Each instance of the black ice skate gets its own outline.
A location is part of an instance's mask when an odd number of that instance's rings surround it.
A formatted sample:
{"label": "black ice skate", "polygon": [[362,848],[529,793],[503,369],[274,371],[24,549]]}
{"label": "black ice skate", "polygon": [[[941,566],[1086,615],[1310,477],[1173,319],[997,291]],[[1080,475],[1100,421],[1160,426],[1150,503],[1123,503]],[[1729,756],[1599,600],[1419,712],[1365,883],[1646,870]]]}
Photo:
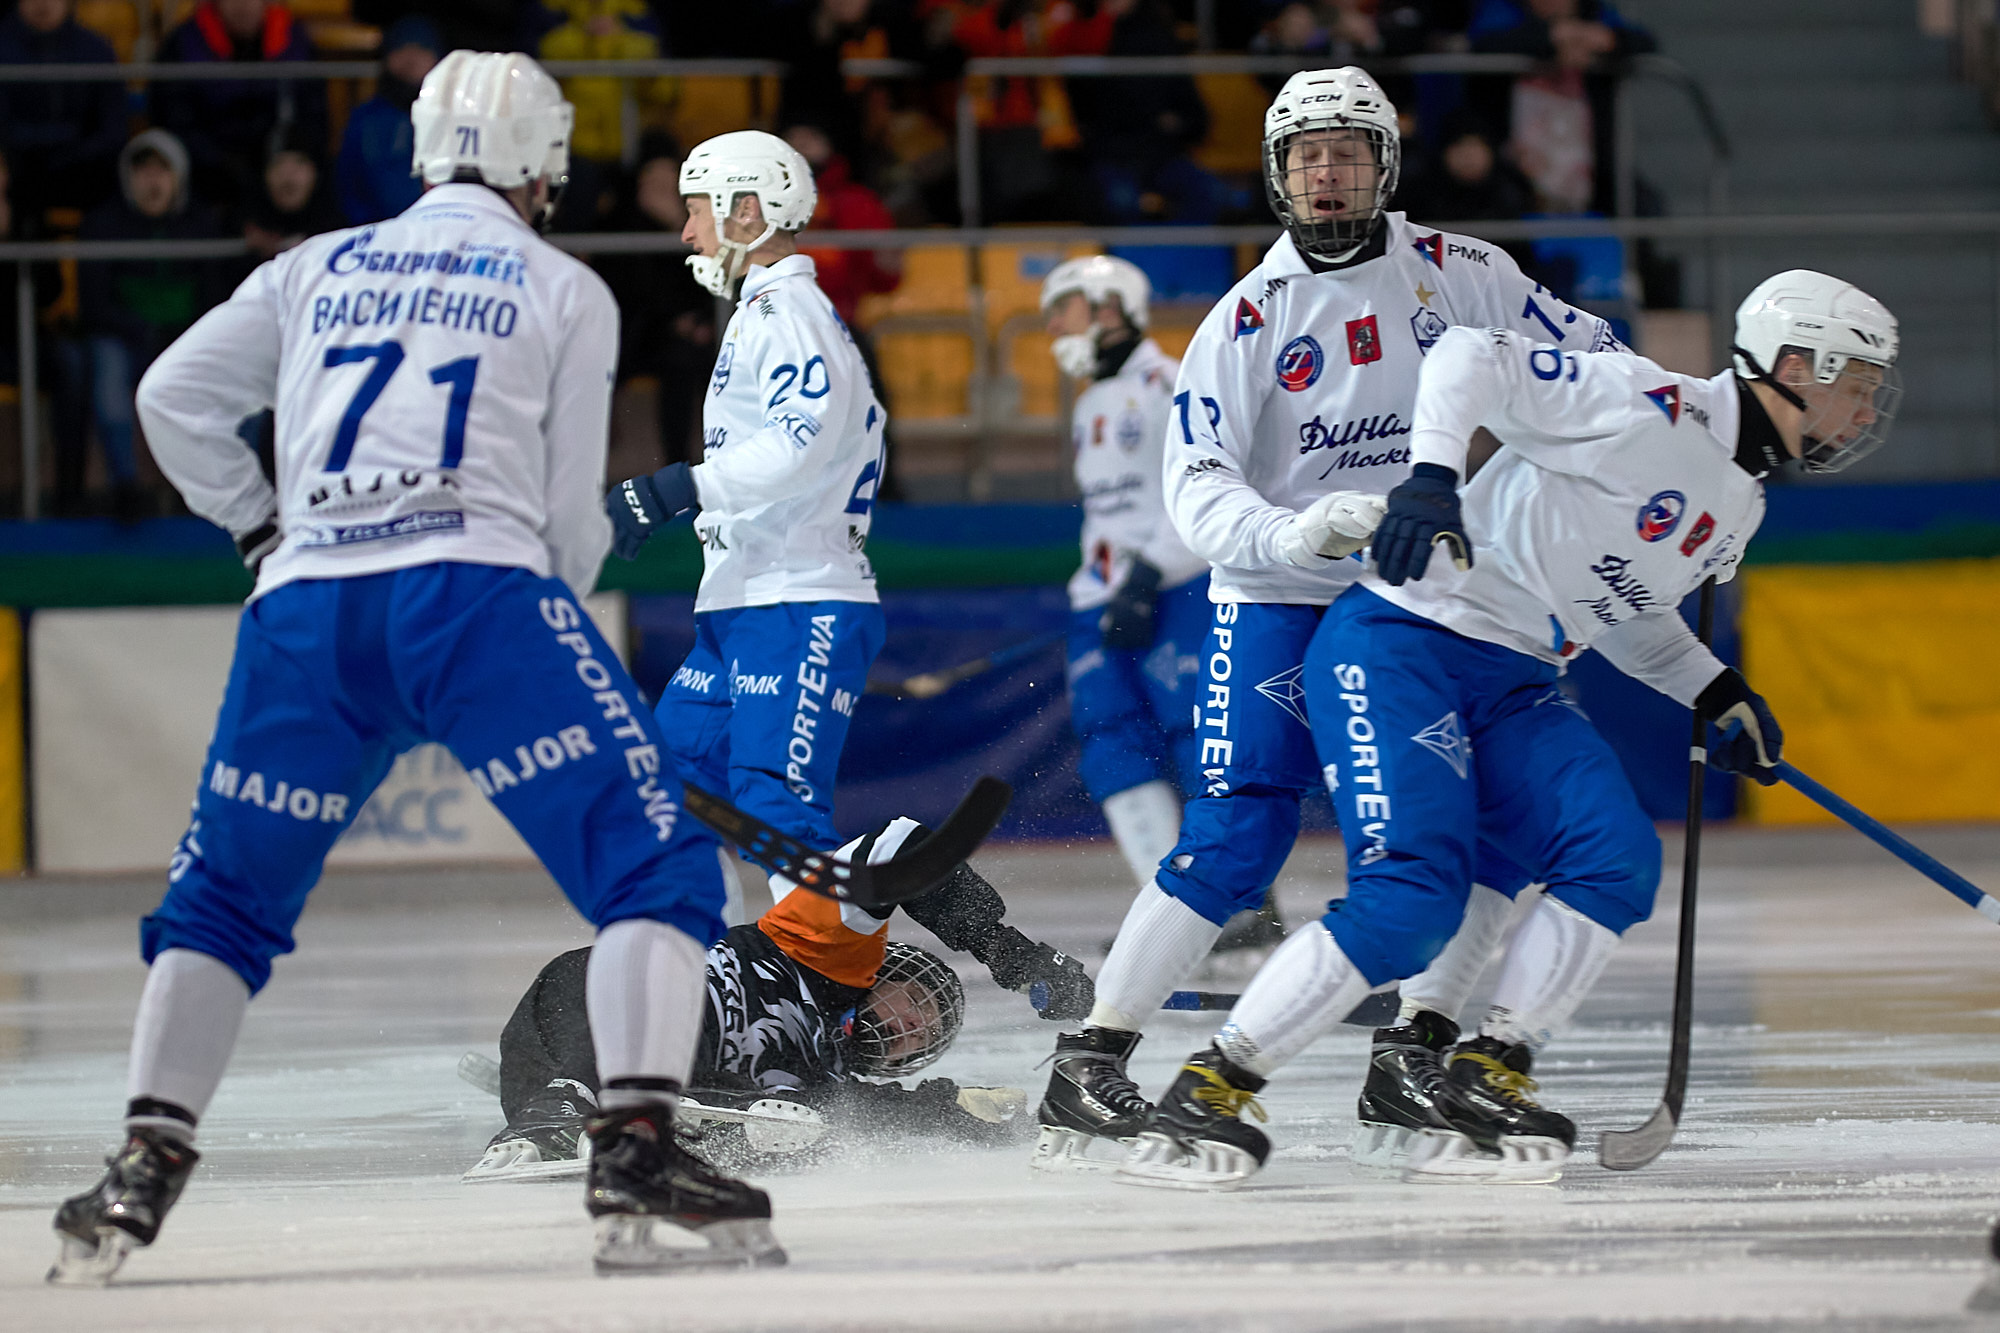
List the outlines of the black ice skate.
{"label": "black ice skate", "polygon": [[1437,1108],[1443,1128],[1425,1131],[1409,1153],[1406,1180],[1465,1180],[1498,1183],[1550,1183],[1559,1179],[1575,1142],[1575,1125],[1566,1117],[1541,1107],[1532,1097],[1537,1085],[1528,1075],[1533,1058],[1528,1047],[1479,1035],[1448,1052]]}
{"label": "black ice skate", "polygon": [[1141,1036],[1093,1025],[1076,1034],[1059,1034],[1049,1086],[1037,1114],[1042,1129],[1030,1166],[1043,1171],[1109,1171],[1117,1169],[1127,1147],[1141,1131],[1153,1109],[1125,1071],[1128,1058]]}
{"label": "black ice skate", "polygon": [[179,1196],[200,1156],[191,1146],[148,1129],[134,1129],[120,1152],[107,1159],[108,1172],[92,1190],[64,1201],[53,1220],[62,1249],[46,1280],[60,1285],[101,1286],[110,1280],[132,1249],[152,1244],[167,1214]]}
{"label": "black ice skate", "polygon": [[1267,892],[1263,904],[1258,908],[1237,913],[1229,919],[1212,949],[1211,953],[1226,953],[1256,949],[1272,949],[1286,938],[1287,932],[1276,906],[1274,894]]}
{"label": "black ice skate", "polygon": [[1271,1148],[1266,1134],[1240,1119],[1246,1110],[1260,1120],[1266,1118],[1254,1095],[1267,1082],[1232,1063],[1214,1045],[1188,1060],[1135,1141],[1115,1179],[1122,1183],[1194,1190],[1231,1190],[1262,1168]]}
{"label": "black ice skate", "polygon": [[1435,1108],[1445,1076],[1441,1055],[1460,1037],[1454,1021],[1434,1011],[1420,1010],[1407,1022],[1374,1031],[1369,1070],[1359,1100],[1351,1157],[1356,1165],[1398,1170],[1405,1166],[1410,1149],[1421,1131],[1441,1126]]}
{"label": "black ice skate", "polygon": [[[676,1139],[670,1110],[659,1105],[609,1112],[588,1122],[586,1129],[591,1145],[585,1206],[596,1221],[596,1270],[603,1275],[693,1268],[741,1268],[783,1265],[788,1257],[770,1231],[771,1204],[766,1193],[719,1172]],[[662,1244],[656,1230],[660,1222],[670,1223],[708,1241],[707,1249]]]}
{"label": "black ice skate", "polygon": [[469,1183],[503,1180],[544,1179],[583,1174],[588,1151],[583,1133],[586,1117],[597,1110],[594,1096],[582,1082],[557,1078],[527,1102],[514,1121],[492,1139],[481,1159],[461,1177]]}

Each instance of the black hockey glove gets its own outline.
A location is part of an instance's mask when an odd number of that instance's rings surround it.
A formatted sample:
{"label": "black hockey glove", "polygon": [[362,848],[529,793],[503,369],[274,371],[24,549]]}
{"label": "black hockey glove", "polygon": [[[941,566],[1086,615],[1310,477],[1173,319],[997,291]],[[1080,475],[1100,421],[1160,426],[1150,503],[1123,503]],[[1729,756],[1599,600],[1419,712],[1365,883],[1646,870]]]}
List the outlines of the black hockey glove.
{"label": "black hockey glove", "polygon": [[1114,650],[1134,651],[1149,648],[1154,641],[1157,597],[1162,577],[1161,570],[1142,559],[1135,558],[1127,578],[1116,591],[1098,621],[1103,647]]}
{"label": "black hockey glove", "polygon": [[1708,764],[1720,771],[1742,775],[1764,786],[1773,786],[1780,780],[1774,768],[1780,758],[1784,734],[1766,702],[1748,686],[1743,676],[1732,667],[1718,675],[1699,695],[1694,704],[1699,715],[1719,728],[1721,733],[1708,747]]}
{"label": "black hockey glove", "polygon": [[1386,513],[1375,533],[1373,551],[1377,574],[1392,587],[1424,577],[1433,544],[1445,544],[1456,567],[1463,571],[1473,565],[1472,551],[1463,523],[1455,471],[1440,465],[1419,462],[1413,469],[1411,476],[1388,493]]}
{"label": "black hockey glove", "polygon": [[1005,989],[1025,992],[1038,981],[1048,987],[1047,1005],[1039,1011],[1042,1018],[1053,1021],[1072,1021],[1086,1018],[1095,1006],[1094,985],[1081,963],[1041,943],[1029,939],[1014,928],[1003,924],[997,930],[985,960],[995,981]]}
{"label": "black hockey glove", "polygon": [[282,536],[274,516],[259,526],[234,538],[235,546],[241,559],[254,578],[258,575],[262,561],[281,544]]}
{"label": "black hockey glove", "polygon": [[674,463],[647,476],[630,479],[613,488],[604,502],[614,530],[613,551],[620,559],[635,560],[646,541],[659,530],[676,519],[699,512],[699,500],[688,463]]}

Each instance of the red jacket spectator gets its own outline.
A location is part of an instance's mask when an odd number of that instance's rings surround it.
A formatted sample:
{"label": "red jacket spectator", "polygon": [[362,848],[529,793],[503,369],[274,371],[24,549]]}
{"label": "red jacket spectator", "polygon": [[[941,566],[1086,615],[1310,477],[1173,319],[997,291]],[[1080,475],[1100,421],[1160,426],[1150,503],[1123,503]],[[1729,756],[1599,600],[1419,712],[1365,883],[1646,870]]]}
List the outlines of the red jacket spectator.
{"label": "red jacket spectator", "polygon": [[[321,155],[328,149],[328,122],[324,86],[317,80],[290,82],[264,80],[174,81],[155,83],[151,94],[154,121],[182,138],[194,163],[197,191],[236,202],[254,198],[263,163],[275,143],[288,138],[311,143]],[[313,60],[314,51],[304,29],[284,5],[261,0],[202,0],[191,16],[162,39],[158,59],[170,62],[285,62]]]}
{"label": "red jacket spectator", "polygon": [[[853,180],[847,159],[833,151],[829,140],[816,126],[794,126],[784,135],[814,168],[817,199],[809,230],[861,230],[892,229],[896,225],[892,214],[873,191]],[[862,296],[894,290],[901,281],[900,267],[892,255],[887,262],[876,251],[806,248],[816,267],[819,285],[851,330]]]}

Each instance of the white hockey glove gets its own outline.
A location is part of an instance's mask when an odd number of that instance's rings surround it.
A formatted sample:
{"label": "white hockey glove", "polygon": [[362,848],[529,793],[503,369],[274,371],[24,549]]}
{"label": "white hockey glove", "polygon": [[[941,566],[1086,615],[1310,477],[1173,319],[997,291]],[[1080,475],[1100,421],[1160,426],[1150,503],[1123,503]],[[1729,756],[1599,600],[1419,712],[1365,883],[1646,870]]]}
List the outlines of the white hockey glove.
{"label": "white hockey glove", "polygon": [[985,1087],[963,1086],[958,1089],[956,1100],[958,1106],[968,1114],[980,1120],[995,1124],[1006,1124],[1023,1112],[1027,1103],[1025,1090],[1008,1087]]}
{"label": "white hockey glove", "polygon": [[1367,546],[1386,511],[1386,497],[1362,492],[1341,491],[1322,496],[1297,515],[1280,538],[1280,554],[1288,563],[1305,568],[1323,568],[1327,560],[1347,557]]}

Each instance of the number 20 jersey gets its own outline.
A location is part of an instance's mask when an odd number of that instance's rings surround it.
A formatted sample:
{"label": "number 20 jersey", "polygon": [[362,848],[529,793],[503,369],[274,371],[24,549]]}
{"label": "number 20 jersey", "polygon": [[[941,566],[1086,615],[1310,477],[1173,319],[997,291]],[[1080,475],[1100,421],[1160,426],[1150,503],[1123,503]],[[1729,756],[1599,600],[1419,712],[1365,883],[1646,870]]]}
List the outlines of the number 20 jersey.
{"label": "number 20 jersey", "polygon": [[1515,328],[1571,352],[1621,347],[1600,318],[1572,308],[1523,275],[1509,257],[1490,243],[1412,226],[1401,213],[1389,212],[1374,242],[1376,258],[1316,273],[1284,235],[1204,319],[1183,357],[1167,431],[1163,479],[1169,515],[1186,546],[1212,564],[1211,600],[1324,605],[1336,598],[1365,568],[1359,560],[1327,560],[1319,570],[1291,566],[1278,555],[1278,541],[1296,513],[1327,492],[1349,490],[1385,494],[1408,476],[1416,388],[1424,358],[1449,326]]}
{"label": "number 20 jersey", "polygon": [[[504,198],[480,185],[449,184],[430,190],[401,215],[376,225],[317,236],[261,266],[161,356],[142,383],[139,405],[154,455],[194,511],[239,535],[261,526],[276,507],[284,544],[262,563],[257,594],[294,579],[356,576],[444,560],[510,566],[561,578],[582,595],[594,584],[611,536],[602,508],[610,399],[618,349],[618,310],[606,286],[586,266],[540,239]],[[276,407],[276,496],[236,431],[245,416]]]}
{"label": "number 20 jersey", "polygon": [[749,270],[726,329],[703,406],[704,461],[691,469],[701,506],[694,527],[704,547],[704,573],[697,595],[696,612],[819,600],[876,602],[874,574],[864,552],[875,492],[881,478],[886,417],[852,337],[817,284],[813,259],[797,254]]}

